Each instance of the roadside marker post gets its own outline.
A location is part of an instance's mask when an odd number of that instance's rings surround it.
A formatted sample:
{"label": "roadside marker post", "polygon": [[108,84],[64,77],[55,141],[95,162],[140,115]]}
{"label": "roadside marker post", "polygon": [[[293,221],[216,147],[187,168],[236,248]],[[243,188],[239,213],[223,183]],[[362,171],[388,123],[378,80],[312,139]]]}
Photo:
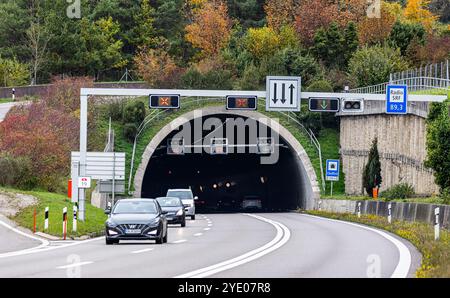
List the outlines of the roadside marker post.
{"label": "roadside marker post", "polygon": [[77,213],[78,209],[77,206],[74,205],[73,208],[73,232],[76,232],[77,230]]}
{"label": "roadside marker post", "polygon": [[440,236],[440,227],[439,220],[440,208],[439,207],[435,208],[435,239],[435,240],[439,240]]}
{"label": "roadside marker post", "polygon": [[63,210],[63,239],[66,240],[67,228],[67,207],[64,207]]}
{"label": "roadside marker post", "polygon": [[37,214],[36,209],[34,209],[33,216],[33,232],[36,233],[36,218]]}
{"label": "roadside marker post", "polygon": [[357,207],[357,215],[359,219],[361,216],[361,202],[358,202]]}
{"label": "roadside marker post", "polygon": [[388,222],[391,223],[392,221],[392,217],[391,212],[392,206],[390,202],[388,205]]}
{"label": "roadside marker post", "polygon": [[49,221],[48,216],[49,218],[49,207],[46,207],[45,210],[44,228],[44,230],[48,230]]}
{"label": "roadside marker post", "polygon": [[323,201],[319,200],[318,205],[318,210],[321,211],[321,206],[322,202]]}

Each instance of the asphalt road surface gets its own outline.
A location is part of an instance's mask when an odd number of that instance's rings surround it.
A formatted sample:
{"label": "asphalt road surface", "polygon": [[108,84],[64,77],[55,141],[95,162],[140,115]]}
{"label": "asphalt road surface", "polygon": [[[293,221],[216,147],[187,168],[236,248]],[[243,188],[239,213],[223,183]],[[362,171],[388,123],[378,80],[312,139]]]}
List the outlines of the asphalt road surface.
{"label": "asphalt road surface", "polygon": [[[226,277],[245,278],[285,277],[412,277],[420,262],[420,255],[410,243],[388,233],[362,226],[294,213],[270,213],[266,214],[218,214],[198,215],[195,221],[188,220],[186,228],[171,226],[169,230],[169,244],[157,245],[150,241],[126,241],[116,245],[106,246],[103,237],[79,242],[52,242],[47,246],[31,250],[0,254],[0,277]],[[0,239],[5,231],[0,229]]]}

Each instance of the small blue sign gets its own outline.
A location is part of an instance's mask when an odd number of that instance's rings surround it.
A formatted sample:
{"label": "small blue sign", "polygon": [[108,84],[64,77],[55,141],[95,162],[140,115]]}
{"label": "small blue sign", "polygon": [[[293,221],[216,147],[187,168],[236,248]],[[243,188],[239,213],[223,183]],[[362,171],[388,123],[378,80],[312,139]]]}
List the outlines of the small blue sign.
{"label": "small blue sign", "polygon": [[408,90],[406,85],[388,85],[386,91],[386,114],[407,114],[407,96]]}
{"label": "small blue sign", "polygon": [[339,160],[326,160],[326,180],[329,181],[338,181],[339,179],[339,168],[340,164]]}

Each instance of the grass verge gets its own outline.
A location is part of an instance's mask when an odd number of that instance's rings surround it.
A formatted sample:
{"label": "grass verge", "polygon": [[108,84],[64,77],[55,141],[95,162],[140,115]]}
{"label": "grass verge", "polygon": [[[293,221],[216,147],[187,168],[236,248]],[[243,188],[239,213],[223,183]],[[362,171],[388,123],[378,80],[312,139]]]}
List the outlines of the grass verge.
{"label": "grass verge", "polygon": [[[20,193],[34,196],[38,199],[38,203],[34,206],[30,206],[22,210],[13,217],[11,219],[21,226],[33,230],[34,221],[33,218],[34,211],[36,208],[36,215],[37,231],[44,232],[48,234],[60,237],[62,236],[62,211],[65,206],[68,210],[68,225],[67,236],[73,238],[83,236],[89,236],[94,237],[104,234],[104,223],[107,218],[103,210],[95,207],[86,202],[86,222],[77,221],[77,233],[72,232],[73,214],[73,204],[64,195],[40,191],[25,191],[6,188],[0,188],[0,191],[14,193]],[[49,207],[49,227],[48,231],[44,231],[44,219],[45,207]]]}
{"label": "grass verge", "polygon": [[[448,204],[444,199],[440,197],[435,196],[433,197],[420,197],[401,199],[395,199],[389,200],[382,197],[378,198],[379,201],[385,202],[390,201],[390,202],[409,203],[435,204],[449,205]],[[358,201],[373,200],[373,198],[366,196],[351,196],[343,194],[340,194],[331,196],[330,195],[322,196],[321,199],[326,200],[343,200]]]}
{"label": "grass verge", "polygon": [[394,221],[390,225],[386,218],[373,215],[362,215],[360,219],[356,215],[347,213],[344,214],[321,211],[306,211],[307,214],[315,215],[345,221],[360,223],[382,229],[393,233],[411,242],[422,254],[422,266],[416,271],[416,276],[421,278],[442,277],[450,277],[450,232],[446,230],[441,230],[440,234],[441,238],[437,241],[434,240],[434,228],[428,224],[415,222]]}
{"label": "grass verge", "polygon": [[0,98],[0,104],[12,102],[12,99],[10,98]]}

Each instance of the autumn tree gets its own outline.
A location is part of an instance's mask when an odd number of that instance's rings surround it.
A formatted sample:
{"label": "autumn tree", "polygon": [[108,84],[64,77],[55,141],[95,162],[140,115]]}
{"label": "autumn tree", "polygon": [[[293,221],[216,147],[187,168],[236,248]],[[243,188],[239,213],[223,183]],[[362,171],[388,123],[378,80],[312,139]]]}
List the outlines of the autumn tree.
{"label": "autumn tree", "polygon": [[195,11],[194,14],[192,23],[186,26],[186,40],[192,44],[195,47],[201,50],[204,57],[209,56],[217,56],[221,50],[228,44],[231,33],[231,21],[228,15],[227,7],[221,0],[216,2],[208,2],[202,5],[202,7]]}
{"label": "autumn tree", "polygon": [[428,35],[425,43],[415,40],[412,41],[407,50],[407,54],[410,59],[417,65],[430,63],[439,63],[446,60],[446,59],[450,59],[450,36],[444,36]]}
{"label": "autumn tree", "polygon": [[427,31],[431,31],[438,17],[434,15],[428,9],[428,5],[430,4],[430,0],[408,0],[404,11],[404,15],[407,20],[415,23],[419,23],[423,25],[427,30]]}
{"label": "autumn tree", "polygon": [[155,49],[142,48],[139,53],[135,56],[134,61],[138,73],[151,87],[173,87],[177,80],[180,70],[176,65],[174,61],[167,52],[167,51],[161,48]]}
{"label": "autumn tree", "polygon": [[298,0],[267,0],[264,8],[266,15],[268,26],[277,30],[286,25],[293,25],[299,5],[300,1]]}
{"label": "autumn tree", "polygon": [[387,5],[383,1],[381,9],[381,18],[370,18],[366,17],[358,26],[358,34],[361,44],[369,45],[374,44],[380,44],[384,42],[389,36],[391,32],[395,22],[397,18],[395,12],[391,11]]}
{"label": "autumn tree", "polygon": [[340,28],[344,28],[349,22],[353,22],[358,23],[365,15],[366,1],[360,0],[348,0],[344,1],[334,0],[316,0],[314,1],[302,1],[299,6],[296,14],[295,23],[296,30],[300,37],[303,44],[312,45],[315,32],[320,28],[328,28],[332,22],[336,22]]}

